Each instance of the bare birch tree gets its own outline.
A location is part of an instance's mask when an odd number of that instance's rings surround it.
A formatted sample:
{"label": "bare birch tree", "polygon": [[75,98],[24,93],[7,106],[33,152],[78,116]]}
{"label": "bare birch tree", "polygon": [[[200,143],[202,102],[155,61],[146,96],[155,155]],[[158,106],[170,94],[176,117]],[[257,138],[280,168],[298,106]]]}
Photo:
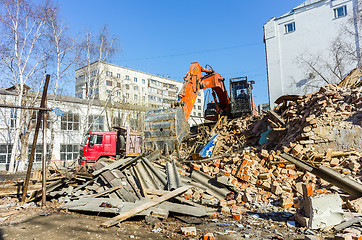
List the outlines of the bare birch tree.
{"label": "bare birch tree", "polygon": [[[94,100],[98,100],[99,89],[99,85],[103,83],[105,79],[107,69],[101,64],[111,60],[109,59],[118,51],[117,45],[118,41],[115,36],[110,36],[107,26],[104,26],[99,33],[95,38],[90,32],[87,33],[83,42],[81,45],[82,51],[82,55],[83,61],[82,61],[84,81],[85,92],[85,96],[83,96],[87,101],[88,105],[85,116],[83,116],[83,123],[82,135],[84,135],[88,132],[92,125],[92,122],[89,122],[90,111]],[[104,103],[104,107],[103,111],[107,111],[107,106],[109,102],[109,98],[106,99],[108,100]]]}
{"label": "bare birch tree", "polygon": [[[48,34],[50,49],[52,49],[47,60],[47,72],[51,73],[53,80],[49,90],[56,96],[59,92],[63,92],[63,87],[69,84],[74,85],[74,71],[73,67],[78,64],[79,56],[78,37],[71,37],[68,31],[68,27],[63,23],[59,17],[58,8],[52,6],[47,13],[47,24],[49,29]],[[49,157],[52,158],[53,153],[55,133],[54,124],[58,117],[54,116],[52,118],[48,116],[50,123],[49,130],[50,134]]]}
{"label": "bare birch tree", "polygon": [[[44,67],[43,63],[49,50],[43,48],[42,42],[47,28],[46,23],[47,13],[49,9],[45,5],[38,5],[34,2],[30,0],[0,0],[0,27],[1,31],[0,56],[1,65],[4,67],[4,76],[8,76],[7,80],[17,87],[18,96],[17,97],[17,105],[23,105],[25,85],[34,82],[39,82],[39,76],[35,75]],[[19,111],[15,126],[15,130],[12,139],[13,144],[9,168],[10,173],[16,171],[16,167],[15,163],[19,149],[19,139],[25,123],[25,111]],[[20,171],[24,165],[20,166]]]}
{"label": "bare birch tree", "polygon": [[307,52],[297,58],[302,68],[306,70],[307,73],[305,78],[293,83],[294,85],[303,87],[302,88],[306,91],[317,88],[324,84],[338,84],[345,76],[350,71],[361,64],[360,32],[362,31],[362,9],[359,8],[362,6],[362,0],[353,1],[353,8],[349,12],[347,23],[341,27],[338,35],[331,43],[326,51],[315,53]]}

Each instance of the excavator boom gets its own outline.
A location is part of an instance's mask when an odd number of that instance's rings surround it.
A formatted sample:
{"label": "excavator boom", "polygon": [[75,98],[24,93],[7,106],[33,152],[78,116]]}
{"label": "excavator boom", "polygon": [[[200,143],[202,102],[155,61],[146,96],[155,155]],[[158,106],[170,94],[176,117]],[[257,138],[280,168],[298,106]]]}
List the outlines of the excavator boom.
{"label": "excavator boom", "polygon": [[[184,105],[184,110],[186,119],[188,120],[196,100],[199,90],[211,88],[213,92],[213,96],[216,104],[216,108],[220,111],[224,112],[225,114],[229,114],[230,110],[230,100],[224,84],[224,79],[219,74],[215,72],[211,69],[207,69],[200,66],[198,62],[192,62],[189,71],[186,75],[183,87],[179,95],[179,99]],[[202,76],[202,73],[206,73],[206,75]]]}
{"label": "excavator boom", "polygon": [[[232,105],[227,91],[224,84],[224,79],[210,67],[206,68],[201,67],[198,62],[192,62],[189,70],[184,78],[184,83],[181,91],[179,95],[179,101],[172,104],[172,108],[168,109],[150,111],[146,114],[145,123],[145,148],[153,150],[157,149],[167,153],[173,151],[178,146],[189,131],[188,121],[199,92],[201,90],[211,88],[215,104],[216,113],[215,116],[222,115],[235,115],[231,111],[231,107]],[[235,99],[239,102],[243,101],[242,104],[238,103],[241,108],[245,108],[245,106],[251,106],[252,100],[251,90],[252,88],[250,83],[249,88],[249,97],[232,97],[235,103]],[[238,84],[238,93],[245,88]]]}

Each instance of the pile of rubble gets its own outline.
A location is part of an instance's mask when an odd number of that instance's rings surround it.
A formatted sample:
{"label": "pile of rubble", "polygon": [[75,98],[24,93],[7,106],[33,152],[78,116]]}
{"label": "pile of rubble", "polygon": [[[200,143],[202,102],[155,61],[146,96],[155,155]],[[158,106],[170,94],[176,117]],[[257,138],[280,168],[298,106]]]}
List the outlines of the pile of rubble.
{"label": "pile of rubble", "polygon": [[[317,152],[321,152],[329,148],[337,150],[361,150],[362,134],[362,93],[361,88],[353,89],[344,89],[334,85],[327,85],[321,88],[318,92],[301,96],[282,96],[276,101],[280,104],[274,110],[269,112],[258,124],[253,126],[252,132],[257,136],[262,131],[266,131],[268,126],[272,130],[268,136],[268,141],[264,147],[269,148],[279,149],[284,146],[289,147],[289,143],[298,143],[304,146],[304,151],[311,150]],[[268,125],[261,124],[268,121]]]}
{"label": "pile of rubble", "polygon": [[[192,136],[183,143],[181,156],[193,156],[193,160],[182,166],[187,172],[201,171],[216,179],[219,183],[223,183],[237,194],[233,200],[221,200],[219,204],[222,212],[229,213],[235,219],[239,219],[234,210],[240,208],[255,210],[255,206],[266,205],[277,205],[289,210],[298,212],[295,218],[300,225],[316,229],[323,227],[332,226],[344,220],[341,216],[342,206],[352,212],[361,213],[362,195],[362,172],[360,167],[362,163],[362,89],[346,90],[333,85],[328,85],[321,88],[319,92],[302,96],[284,96],[278,100],[280,104],[274,109],[257,118],[246,117],[232,120],[228,122],[220,120],[212,130],[204,129],[197,135]],[[341,189],[330,184],[336,184],[335,180],[316,173],[324,171],[325,166],[336,171],[337,179],[351,178],[359,190],[358,194],[351,190]],[[329,213],[325,213],[324,219],[319,219],[312,211],[321,211],[313,198],[328,202],[336,202],[335,211],[339,212],[335,220]],[[201,150],[194,144],[207,145],[205,139],[209,140],[217,133],[216,141],[209,157],[204,159],[196,154]],[[290,158],[308,165],[311,173],[290,162]],[[339,187],[343,186],[337,183]]]}
{"label": "pile of rubble", "polygon": [[[199,126],[196,132],[184,140],[179,150],[170,156],[163,156],[157,151],[149,155],[117,160],[111,163],[99,162],[89,169],[82,168],[72,173],[53,170],[53,175],[49,176],[47,191],[48,200],[61,203],[61,208],[73,211],[102,213],[117,215],[101,225],[105,227],[113,226],[126,219],[136,216],[144,216],[149,220],[153,218],[166,219],[170,214],[181,219],[180,215],[234,221],[239,229],[246,223],[255,222],[255,217],[270,221],[276,218],[287,226],[300,226],[303,231],[308,229],[328,229],[332,227],[337,231],[349,233],[339,237],[356,237],[361,236],[362,196],[361,172],[362,156],[362,89],[346,90],[333,85],[327,85],[315,93],[302,96],[283,96],[278,100],[279,106],[258,117],[249,116],[231,120],[223,117],[213,127]],[[180,229],[186,235],[201,236],[193,226]],[[42,193],[38,190],[32,193],[29,200],[38,199]],[[205,233],[205,239],[213,239],[210,233]],[[273,223],[268,222],[265,228],[270,228]]]}

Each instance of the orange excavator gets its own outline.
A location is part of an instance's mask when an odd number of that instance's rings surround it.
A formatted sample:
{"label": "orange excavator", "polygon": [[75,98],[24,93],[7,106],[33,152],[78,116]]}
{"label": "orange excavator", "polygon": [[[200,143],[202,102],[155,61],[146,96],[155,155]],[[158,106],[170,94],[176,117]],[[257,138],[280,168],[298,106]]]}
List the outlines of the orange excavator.
{"label": "orange excavator", "polygon": [[196,100],[198,93],[201,89],[207,89],[211,88],[214,101],[212,114],[208,114],[207,119],[217,119],[219,116],[224,115],[235,117],[245,114],[256,114],[256,107],[252,100],[252,82],[247,80],[245,77],[241,78],[235,78],[230,80],[231,99],[224,85],[225,79],[218,74],[209,66],[204,68],[200,66],[198,62],[192,62],[190,68],[184,79],[184,84],[179,95],[179,101],[172,103],[170,109],[154,110],[147,112],[145,119],[145,145],[146,149],[159,150],[166,152],[174,151],[179,144],[189,131],[189,126],[187,121],[189,118]]}
{"label": "orange excavator", "polygon": [[[224,84],[224,79],[209,66],[209,69],[201,67],[198,62],[192,62],[189,71],[186,75],[183,87],[179,95],[179,102],[183,107],[186,119],[187,121],[191,113],[197,97],[199,90],[211,88],[213,97],[215,102],[214,104],[218,115],[229,115],[230,113],[231,104],[229,96]],[[206,73],[207,74],[201,77],[202,73]]]}

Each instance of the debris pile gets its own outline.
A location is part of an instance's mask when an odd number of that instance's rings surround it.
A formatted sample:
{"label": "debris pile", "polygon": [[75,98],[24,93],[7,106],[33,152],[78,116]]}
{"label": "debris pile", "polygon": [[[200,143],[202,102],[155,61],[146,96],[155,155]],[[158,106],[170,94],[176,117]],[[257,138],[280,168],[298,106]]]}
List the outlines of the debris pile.
{"label": "debris pile", "polygon": [[[229,213],[235,219],[239,219],[235,211],[239,206],[243,209],[254,210],[262,205],[278,205],[286,209],[294,208],[300,212],[304,211],[305,198],[313,202],[313,198],[319,199],[321,195],[342,197],[344,202],[343,206],[348,207],[349,211],[359,212],[361,199],[351,200],[361,196],[362,186],[361,182],[362,176],[361,168],[362,160],[361,150],[362,144],[362,89],[346,90],[333,85],[327,85],[315,93],[302,96],[284,96],[279,100],[281,104],[258,119],[250,117],[235,119],[228,122],[222,120],[217,123],[213,129],[204,129],[197,135],[192,136],[184,142],[181,148],[183,156],[192,155],[194,160],[185,161],[190,163],[182,166],[188,172],[201,171],[232,189],[236,194],[233,201],[221,200],[219,204],[222,212]],[[353,179],[360,192],[354,195],[339,183],[335,187],[336,181],[315,174],[326,169],[334,169],[333,177]],[[207,141],[216,134],[218,134],[216,143],[209,158],[204,158],[196,153],[201,150],[196,145],[206,146]],[[315,224],[314,218],[309,221],[310,214],[304,216],[305,224],[300,220],[300,225],[316,228],[321,228],[323,224]],[[285,156],[289,156],[311,167],[311,172],[305,170],[290,162]],[[313,196],[303,197],[303,190],[308,185]]]}
{"label": "debris pile", "polygon": [[[356,236],[361,233],[352,226],[360,222],[359,215],[362,211],[362,174],[361,170],[362,158],[362,88],[350,90],[340,88],[334,85],[327,85],[315,93],[302,96],[284,96],[279,99],[279,105],[261,116],[255,117],[248,116],[228,121],[226,117],[222,117],[214,126],[199,126],[196,133],[192,134],[182,142],[180,149],[170,156],[163,156],[156,151],[147,156],[143,155],[132,158],[119,159],[111,163],[99,161],[89,169],[83,167],[72,173],[66,173],[54,168],[50,173],[47,188],[48,199],[62,204],[60,208],[74,211],[112,214],[117,215],[101,225],[108,228],[134,216],[145,216],[149,218],[167,219],[169,215],[182,219],[181,215],[197,217],[205,217],[210,220],[217,219],[239,223],[233,227],[241,228],[257,219],[265,221],[276,219],[291,227],[300,226],[311,229],[334,227],[338,231],[350,231]],[[179,231],[187,236],[200,236],[195,226],[185,226]],[[38,190],[32,193],[29,200],[39,199],[42,191]],[[205,233],[205,239],[213,239],[213,233]],[[265,228],[270,228],[270,221]],[[347,210],[350,214],[346,217]]]}
{"label": "debris pile", "polygon": [[267,127],[272,130],[268,135],[268,141],[263,148],[271,149],[280,149],[284,147],[290,147],[290,143],[303,145],[301,151],[305,152],[309,150],[317,152],[322,152],[329,148],[337,150],[361,150],[362,146],[362,93],[361,88],[353,89],[344,89],[331,84],[320,88],[318,92],[301,96],[282,96],[277,101],[279,104],[274,110],[269,112],[259,123],[255,125],[253,130],[254,136],[258,136],[260,131],[265,132]]}

